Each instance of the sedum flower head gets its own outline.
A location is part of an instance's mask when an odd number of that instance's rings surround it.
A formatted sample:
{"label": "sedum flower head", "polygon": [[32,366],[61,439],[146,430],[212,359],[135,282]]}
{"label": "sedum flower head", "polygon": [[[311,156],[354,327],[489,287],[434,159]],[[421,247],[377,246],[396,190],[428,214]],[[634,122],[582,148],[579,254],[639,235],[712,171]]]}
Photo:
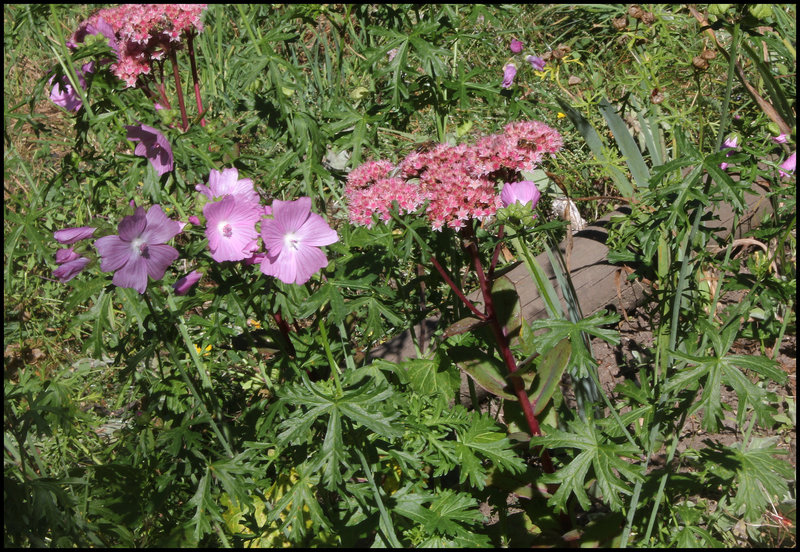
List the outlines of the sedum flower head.
{"label": "sedum flower head", "polygon": [[152,127],[143,124],[134,126],[125,126],[127,133],[127,139],[138,143],[135,148],[134,153],[138,156],[146,157],[160,177],[167,172],[172,171],[174,167],[174,160],[170,144],[161,132]]}
{"label": "sedum flower head", "polygon": [[112,282],[119,287],[132,288],[143,294],[147,288],[148,276],[154,280],[161,280],[168,266],[178,258],[178,251],[165,243],[181,231],[178,223],[169,219],[159,205],[154,205],[145,213],[144,207],[138,207],[133,215],[124,217],[118,226],[119,234],[102,237],[95,241],[95,245],[101,257],[100,269],[104,272],[115,271]]}
{"label": "sedum flower head", "polygon": [[328,259],[319,247],[338,242],[338,234],[331,229],[322,217],[311,212],[311,199],[306,196],[293,201],[275,200],[272,205],[273,219],[263,219],[261,226],[261,235],[267,252],[259,267],[264,274],[275,277],[285,283],[303,284],[309,280],[314,273],[327,266]]}

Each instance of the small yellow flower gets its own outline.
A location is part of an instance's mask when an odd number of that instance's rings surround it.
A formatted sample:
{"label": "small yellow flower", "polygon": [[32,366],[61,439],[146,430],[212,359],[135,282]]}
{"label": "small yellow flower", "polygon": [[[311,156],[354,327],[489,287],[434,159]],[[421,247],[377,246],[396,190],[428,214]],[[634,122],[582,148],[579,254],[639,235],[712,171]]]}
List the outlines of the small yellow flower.
{"label": "small yellow flower", "polygon": [[256,320],[252,319],[248,319],[247,322],[248,324],[252,326],[256,329],[261,329],[262,326],[260,322]]}
{"label": "small yellow flower", "polygon": [[210,355],[211,347],[212,349],[211,345],[206,345],[205,349],[201,349],[201,347],[197,345],[195,345],[196,350],[198,354],[202,354],[202,356],[206,357]]}
{"label": "small yellow flower", "polygon": [[557,113],[557,117],[558,119],[565,118],[566,116],[566,114],[562,113],[563,112],[559,112]]}

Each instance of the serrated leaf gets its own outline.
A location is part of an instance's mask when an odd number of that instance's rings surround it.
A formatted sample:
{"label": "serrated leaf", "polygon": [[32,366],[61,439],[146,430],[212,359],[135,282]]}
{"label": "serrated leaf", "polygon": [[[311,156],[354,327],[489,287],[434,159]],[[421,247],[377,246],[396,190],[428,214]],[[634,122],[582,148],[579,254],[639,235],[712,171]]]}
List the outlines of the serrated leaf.
{"label": "serrated leaf", "polygon": [[437,357],[433,359],[412,359],[401,362],[400,365],[406,369],[410,385],[414,391],[425,395],[434,396],[449,396],[460,384],[460,379],[455,377],[446,369],[440,371],[440,363]]}
{"label": "serrated leaf", "polygon": [[745,519],[750,522],[755,522],[760,519],[772,503],[780,502],[789,491],[788,481],[794,477],[794,471],[787,461],[775,458],[775,455],[786,455],[787,451],[779,449],[774,445],[778,437],[753,438],[746,450],[742,443],[732,449],[739,464],[737,471],[738,490],[731,504],[735,507],[744,510]]}
{"label": "serrated leaf", "polygon": [[640,451],[629,443],[617,444],[609,440],[597,428],[585,421],[578,419],[567,424],[571,433],[549,428],[545,429],[546,435],[531,438],[531,446],[543,446],[547,448],[576,448],[582,451],[565,466],[553,474],[547,474],[542,478],[545,483],[559,483],[559,487],[547,503],[560,511],[566,511],[566,502],[570,494],[574,494],[582,507],[589,508],[590,500],[585,490],[586,484],[586,477],[591,467],[599,489],[606,504],[614,511],[620,511],[623,506],[619,494],[632,494],[628,487],[620,476],[632,482],[638,482],[643,478],[630,462],[623,460],[623,457],[638,458]]}
{"label": "serrated leaf", "polygon": [[515,454],[505,433],[499,432],[497,427],[493,420],[487,416],[472,412],[470,422],[466,429],[458,432],[458,441],[455,447],[455,451],[461,468],[460,483],[469,478],[471,484],[480,490],[486,485],[487,472],[482,463],[482,458],[489,459],[494,466],[498,466],[512,473],[518,473],[524,470],[524,462]]}

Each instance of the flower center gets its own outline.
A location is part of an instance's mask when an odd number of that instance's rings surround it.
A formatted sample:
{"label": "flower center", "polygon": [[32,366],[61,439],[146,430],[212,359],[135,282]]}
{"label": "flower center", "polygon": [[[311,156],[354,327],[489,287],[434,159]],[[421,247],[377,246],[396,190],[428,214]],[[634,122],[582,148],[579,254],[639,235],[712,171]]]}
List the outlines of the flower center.
{"label": "flower center", "polygon": [[284,239],[284,243],[287,248],[294,250],[299,250],[302,238],[294,233],[290,232],[285,235]]}
{"label": "flower center", "polygon": [[233,229],[231,224],[227,221],[221,221],[218,225],[218,230],[221,235],[226,238],[231,238],[233,234]]}
{"label": "flower center", "polygon": [[137,238],[131,242],[134,253],[142,257],[149,258],[148,245],[142,238]]}

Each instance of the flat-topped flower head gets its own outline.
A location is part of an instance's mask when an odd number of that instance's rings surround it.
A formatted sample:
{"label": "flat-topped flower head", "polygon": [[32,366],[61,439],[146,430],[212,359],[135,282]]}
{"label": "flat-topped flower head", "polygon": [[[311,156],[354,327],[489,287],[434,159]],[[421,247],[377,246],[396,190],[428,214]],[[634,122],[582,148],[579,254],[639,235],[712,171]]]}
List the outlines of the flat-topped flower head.
{"label": "flat-topped flower head", "polygon": [[147,288],[148,276],[154,280],[161,280],[168,266],[178,258],[178,251],[165,243],[180,232],[180,225],[166,216],[159,205],[154,205],[145,213],[144,207],[138,207],[133,215],[124,217],[118,226],[119,234],[102,237],[95,241],[95,245],[101,257],[100,269],[104,272],[115,271],[112,282],[119,287],[132,288],[143,294]]}
{"label": "flat-topped flower head", "polygon": [[250,179],[238,179],[238,170],[235,168],[227,168],[221,171],[212,169],[209,175],[208,186],[201,184],[196,185],[195,189],[204,194],[207,198],[212,200],[229,195],[234,195],[237,199],[255,204],[259,204],[260,200],[258,193],[254,188],[254,182]]}
{"label": "flat-topped flower head", "polygon": [[160,177],[167,172],[172,171],[174,167],[174,160],[170,144],[161,132],[152,127],[143,124],[135,126],[126,125],[127,135],[127,139],[138,143],[135,148],[134,153],[138,156],[146,157]]}
{"label": "flat-topped flower head", "polygon": [[261,236],[267,252],[260,266],[261,271],[267,275],[275,277],[285,283],[303,284],[309,280],[314,273],[327,266],[328,259],[319,247],[338,242],[338,234],[331,229],[322,217],[311,212],[311,199],[305,196],[293,201],[275,200],[272,205],[273,219],[263,219],[261,226]]}
{"label": "flat-topped flower head", "polygon": [[212,257],[216,262],[231,261],[240,261],[250,257],[257,249],[256,241],[259,235],[254,227],[264,212],[259,205],[239,199],[233,195],[225,195],[221,201],[206,204],[202,210],[206,219],[206,232]]}

